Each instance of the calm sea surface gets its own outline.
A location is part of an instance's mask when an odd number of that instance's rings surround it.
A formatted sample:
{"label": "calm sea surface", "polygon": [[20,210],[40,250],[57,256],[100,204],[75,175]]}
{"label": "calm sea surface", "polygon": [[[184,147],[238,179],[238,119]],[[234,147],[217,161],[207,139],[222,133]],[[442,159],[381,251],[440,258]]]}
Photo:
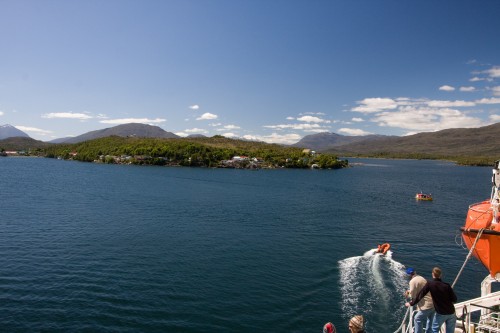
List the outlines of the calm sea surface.
{"label": "calm sea surface", "polygon": [[[468,252],[459,245],[458,229],[463,223],[468,205],[489,198],[491,168],[461,167],[441,161],[350,159],[364,164],[343,170],[240,170],[102,165],[38,158],[8,158],[0,158],[1,189],[0,194],[0,332],[320,332],[325,322],[332,321],[340,332],[347,332],[347,320],[354,314],[365,314],[368,332],[393,332],[399,325],[405,311],[402,294],[407,285],[403,267],[412,266],[426,278],[434,265],[442,266],[445,281],[453,282]],[[455,288],[459,300],[479,296],[481,279],[488,273],[475,259],[470,261]],[[384,241],[392,244],[392,255],[385,257],[371,255],[372,249]],[[434,202],[416,202],[413,195],[420,190],[434,194]]]}

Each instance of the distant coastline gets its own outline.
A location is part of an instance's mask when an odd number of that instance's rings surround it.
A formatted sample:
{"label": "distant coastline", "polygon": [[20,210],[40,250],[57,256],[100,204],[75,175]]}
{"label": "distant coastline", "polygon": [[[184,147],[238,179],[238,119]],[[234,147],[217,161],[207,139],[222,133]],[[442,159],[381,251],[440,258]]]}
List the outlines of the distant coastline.
{"label": "distant coastline", "polygon": [[[52,157],[71,158],[82,161],[93,162],[104,156],[112,156],[116,160],[122,156],[140,157],[132,163],[191,166],[229,167],[233,164],[243,164],[230,162],[234,156],[246,156],[257,159],[260,164],[275,168],[279,167],[292,168],[312,168],[315,163],[320,169],[344,167],[330,156],[347,156],[359,158],[374,158],[454,161],[457,165],[478,166],[492,166],[495,161],[500,158],[500,148],[490,140],[500,131],[500,123],[477,128],[451,129],[428,133],[420,133],[403,137],[392,137],[372,135],[362,136],[345,136],[327,132],[309,135],[292,145],[284,145],[238,139],[232,139],[217,135],[211,137],[199,136],[179,137],[156,126],[130,123],[83,134],[79,136],[46,142],[35,140],[26,135],[13,137],[7,135],[15,128],[4,126],[0,129],[0,151],[18,151],[21,155],[26,154]],[[77,152],[79,156],[68,156],[73,151]],[[141,156],[152,157],[145,161]],[[310,155],[304,154],[308,150]]]}

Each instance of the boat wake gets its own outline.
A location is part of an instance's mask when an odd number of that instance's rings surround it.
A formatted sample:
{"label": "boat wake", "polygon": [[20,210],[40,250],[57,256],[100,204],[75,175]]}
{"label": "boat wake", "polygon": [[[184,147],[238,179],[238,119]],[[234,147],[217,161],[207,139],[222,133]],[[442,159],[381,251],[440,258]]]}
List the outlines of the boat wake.
{"label": "boat wake", "polygon": [[405,313],[403,293],[407,289],[408,283],[404,270],[404,265],[392,259],[392,251],[388,251],[385,256],[377,253],[377,249],[372,249],[360,256],[348,258],[339,261],[341,301],[341,308],[346,320],[356,314],[362,314],[367,318],[368,322],[373,321],[379,321],[387,323],[394,323],[398,324],[402,319]]}

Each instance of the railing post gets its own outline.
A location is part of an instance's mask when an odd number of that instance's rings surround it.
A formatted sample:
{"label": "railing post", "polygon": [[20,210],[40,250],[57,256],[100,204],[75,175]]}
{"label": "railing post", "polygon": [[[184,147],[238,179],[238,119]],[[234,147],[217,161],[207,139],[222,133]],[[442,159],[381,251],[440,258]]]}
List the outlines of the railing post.
{"label": "railing post", "polygon": [[491,293],[491,283],[496,280],[492,279],[490,275],[489,275],[485,277],[481,283],[481,296],[485,296],[490,293]]}
{"label": "railing post", "polygon": [[413,307],[410,307],[409,322],[409,328],[408,332],[413,332],[413,317],[414,311]]}
{"label": "railing post", "polygon": [[[496,281],[496,280],[489,275],[484,278],[484,279],[481,283],[481,295],[482,297],[487,295],[491,293],[491,284]],[[481,309],[481,316],[482,316],[491,312],[490,310],[486,309]]]}

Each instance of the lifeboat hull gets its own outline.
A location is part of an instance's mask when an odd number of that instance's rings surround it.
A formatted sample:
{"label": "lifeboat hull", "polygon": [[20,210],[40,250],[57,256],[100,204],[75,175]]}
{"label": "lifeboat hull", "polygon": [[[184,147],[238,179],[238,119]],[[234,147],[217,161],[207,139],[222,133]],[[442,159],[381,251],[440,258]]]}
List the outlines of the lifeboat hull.
{"label": "lifeboat hull", "polygon": [[498,274],[500,274],[500,259],[498,255],[500,252],[500,224],[496,223],[492,224],[493,216],[493,212],[491,204],[489,200],[469,206],[468,212],[464,227],[462,228],[462,237],[468,249],[470,250],[474,243],[481,229],[484,229],[480,238],[476,244],[473,254],[489,271],[491,276],[494,277]]}

